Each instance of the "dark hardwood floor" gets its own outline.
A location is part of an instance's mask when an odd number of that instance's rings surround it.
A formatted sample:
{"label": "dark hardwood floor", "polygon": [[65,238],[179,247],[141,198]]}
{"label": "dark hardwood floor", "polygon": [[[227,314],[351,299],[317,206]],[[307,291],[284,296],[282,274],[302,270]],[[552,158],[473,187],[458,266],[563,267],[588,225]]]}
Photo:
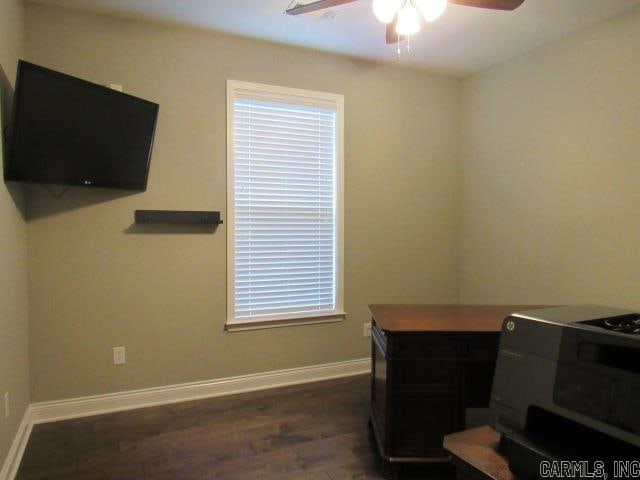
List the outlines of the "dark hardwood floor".
{"label": "dark hardwood floor", "polygon": [[[33,429],[17,478],[21,480],[34,479],[86,480],[113,479],[250,480],[310,480],[381,479],[374,443],[367,428],[369,391],[369,376],[357,376],[348,378],[236,395],[174,404],[39,425]],[[449,471],[440,469],[408,472],[402,478],[442,478],[449,475]]]}

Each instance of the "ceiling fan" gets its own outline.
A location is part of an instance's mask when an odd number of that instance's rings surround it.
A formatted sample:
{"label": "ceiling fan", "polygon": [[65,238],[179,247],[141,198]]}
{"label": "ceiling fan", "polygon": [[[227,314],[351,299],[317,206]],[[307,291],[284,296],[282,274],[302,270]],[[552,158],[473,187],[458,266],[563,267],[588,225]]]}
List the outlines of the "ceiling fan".
{"label": "ceiling fan", "polygon": [[[379,20],[387,25],[386,34],[386,40],[388,44],[400,41],[418,32],[421,27],[420,12],[426,21],[434,21],[443,13],[448,3],[480,8],[499,10],[515,10],[526,0],[373,0],[373,12]],[[285,11],[289,15],[305,14],[354,2],[359,0],[318,0],[308,3],[296,3]]]}

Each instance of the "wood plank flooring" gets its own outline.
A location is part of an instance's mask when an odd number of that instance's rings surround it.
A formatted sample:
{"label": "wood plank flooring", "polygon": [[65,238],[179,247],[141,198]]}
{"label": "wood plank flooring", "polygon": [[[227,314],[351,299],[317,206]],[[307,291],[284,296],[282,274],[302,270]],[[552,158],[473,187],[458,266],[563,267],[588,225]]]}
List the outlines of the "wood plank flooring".
{"label": "wood plank flooring", "polygon": [[[60,480],[154,479],[207,480],[363,480],[382,479],[374,444],[367,427],[369,392],[369,376],[358,376],[340,379],[224,397],[187,402],[39,425],[33,429],[17,478],[21,480],[53,479]],[[402,478],[442,478],[451,475],[448,469],[408,471]]]}

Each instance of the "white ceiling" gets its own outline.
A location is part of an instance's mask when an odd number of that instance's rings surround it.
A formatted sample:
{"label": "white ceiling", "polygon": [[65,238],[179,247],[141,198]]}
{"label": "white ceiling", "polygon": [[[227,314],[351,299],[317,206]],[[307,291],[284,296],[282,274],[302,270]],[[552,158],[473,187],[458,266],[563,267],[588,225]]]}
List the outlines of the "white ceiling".
{"label": "white ceiling", "polygon": [[[137,18],[188,25],[279,42],[385,61],[396,62],[396,46],[384,43],[385,27],[372,15],[371,0],[363,0],[331,9],[331,20],[318,15],[292,17],[282,14],[291,0],[30,0],[40,3],[131,18]],[[421,32],[412,38],[412,53],[408,56],[404,55],[399,61],[441,72],[463,76],[483,69],[579,29],[596,23],[640,5],[640,0],[527,0],[520,8],[513,12],[502,12],[450,5],[440,19],[424,26]]]}

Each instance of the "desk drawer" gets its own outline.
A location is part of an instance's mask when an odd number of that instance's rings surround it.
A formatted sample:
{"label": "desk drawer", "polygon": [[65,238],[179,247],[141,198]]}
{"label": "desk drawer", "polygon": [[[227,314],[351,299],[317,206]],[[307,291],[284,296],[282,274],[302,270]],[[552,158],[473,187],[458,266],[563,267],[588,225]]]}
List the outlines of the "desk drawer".
{"label": "desk drawer", "polygon": [[406,395],[398,395],[394,412],[396,421],[393,439],[393,450],[396,455],[434,455],[438,456],[443,454],[442,445],[444,435],[463,429],[464,425],[464,411],[460,406],[458,397],[430,397]]}
{"label": "desk drawer", "polygon": [[466,340],[455,336],[435,335],[399,335],[394,338],[394,354],[399,357],[420,358],[461,358],[465,356],[466,350]]}
{"label": "desk drawer", "polygon": [[450,361],[443,361],[427,359],[411,359],[399,358],[395,360],[396,375],[395,380],[395,386],[398,391],[406,392],[411,391],[436,394],[454,394],[460,392],[462,383],[461,378],[462,373],[461,368],[457,363]]}
{"label": "desk drawer", "polygon": [[497,357],[499,346],[499,335],[489,335],[491,336],[471,338],[469,341],[469,358],[479,360],[488,360],[495,361]]}

